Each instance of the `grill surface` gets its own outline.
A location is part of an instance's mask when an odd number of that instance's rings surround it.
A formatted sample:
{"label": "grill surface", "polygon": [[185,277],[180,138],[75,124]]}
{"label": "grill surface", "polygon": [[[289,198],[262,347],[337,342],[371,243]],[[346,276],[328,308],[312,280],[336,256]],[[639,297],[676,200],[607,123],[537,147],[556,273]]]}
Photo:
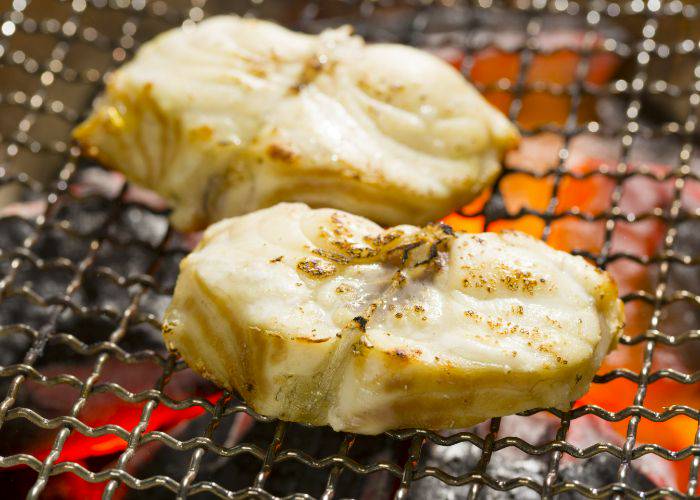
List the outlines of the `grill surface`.
{"label": "grill surface", "polygon": [[[644,406],[646,393],[651,384],[667,379],[686,385],[697,384],[698,374],[652,364],[657,352],[689,349],[700,337],[697,325],[673,334],[663,331],[666,309],[680,302],[697,307],[700,297],[691,289],[668,286],[673,267],[699,265],[698,249],[692,242],[679,242],[679,224],[698,219],[700,212],[682,206],[682,191],[699,179],[693,166],[696,118],[700,106],[699,34],[688,27],[700,23],[695,6],[677,1],[640,0],[617,4],[603,1],[570,2],[566,0],[493,3],[492,0],[450,6],[419,2],[169,2],[143,0],[14,1],[5,5],[0,22],[0,198],[4,204],[19,200],[30,213],[3,211],[0,228],[6,238],[0,255],[0,306],[19,308],[15,319],[0,326],[0,338],[20,346],[23,357],[0,367],[0,437],[18,420],[29,421],[36,429],[52,429],[52,451],[41,461],[26,452],[0,457],[0,469],[21,465],[37,472],[29,496],[35,498],[51,490],[51,477],[67,473],[103,486],[108,498],[125,485],[131,492],[154,489],[183,497],[205,492],[224,499],[255,495],[272,498],[275,470],[285,461],[324,471],[323,498],[332,498],[343,475],[372,482],[378,473],[396,478],[396,499],[411,496],[415,484],[428,476],[451,486],[469,485],[469,497],[510,490],[515,497],[527,493],[549,497],[572,491],[586,497],[631,497],[695,496],[700,465],[700,437],[673,451],[656,444],[638,444],[637,431],[641,420],[661,422],[687,417],[698,423],[700,412],[681,401],[658,412]],[[295,432],[328,440],[329,432],[269,421],[226,392],[212,402],[199,397],[173,400],[167,387],[179,373],[189,371],[183,362],[167,356],[159,342],[158,304],[171,293],[178,261],[186,253],[182,237],[168,228],[165,211],[153,207],[124,183],[115,187],[111,176],[81,159],[67,132],[87,111],[105,73],[130,57],[141,43],[164,29],[224,11],[271,18],[307,32],[350,21],[369,39],[459,46],[466,54],[462,69],[469,74],[474,53],[497,42],[501,24],[524,35],[501,49],[517,56],[518,78],[498,81],[481,91],[512,93],[509,116],[519,124],[524,101],[532,92],[567,97],[567,116],[562,125],[545,124],[522,131],[527,136],[552,131],[564,137],[554,169],[542,172],[510,167],[505,173],[553,180],[553,193],[545,209],[507,212],[497,194],[478,213],[489,221],[533,216],[545,221],[542,237],[547,240],[555,222],[570,217],[604,226],[604,242],[599,253],[580,252],[604,267],[619,260],[655,268],[654,287],[625,294],[626,304],[641,303],[653,310],[643,332],[624,336],[620,350],[643,344],[640,373],[621,368],[596,377],[596,385],[624,379],[637,385],[634,401],[620,410],[584,405],[570,412],[540,410],[560,419],[556,439],[541,444],[499,434],[500,419],[492,420],[485,434],[468,431],[446,435],[424,431],[401,431],[373,439],[387,449],[386,459],[362,464],[352,454],[358,437],[336,436],[339,447],[330,454],[318,456],[292,446]],[[580,20],[583,42],[569,48],[579,55],[575,78],[569,85],[532,82],[527,77],[536,56],[551,51],[538,37],[554,23]],[[95,472],[60,457],[69,435],[77,433],[92,437],[114,434],[128,443],[115,465]],[[595,215],[576,210],[558,211],[558,192],[565,179],[604,176],[614,180],[609,209]],[[690,480],[679,487],[642,491],[629,484],[635,460],[649,453],[670,461],[687,460]],[[618,141],[620,163],[586,173],[573,173],[566,167],[571,141],[582,132]],[[652,256],[613,252],[612,238],[619,225],[658,219],[663,224],[664,242]],[[174,454],[190,451],[189,465],[173,477],[161,474],[137,477],[126,471],[137,450],[154,440]],[[110,394],[140,409],[140,423],[130,430],[111,424],[93,428],[80,421],[94,394]],[[630,177],[643,176],[672,185],[672,203],[643,213],[626,213],[619,205]],[[204,407],[207,423],[196,438],[183,440],[148,428],[153,412],[160,405],[181,411],[191,407]],[[624,446],[603,442],[581,449],[566,441],[570,425],[587,414],[610,422],[627,421]],[[616,480],[603,486],[565,479],[559,474],[563,455],[583,459],[606,453],[616,458]],[[528,454],[549,457],[544,482],[529,476],[495,477],[488,471],[494,453],[512,446]],[[248,488],[231,491],[201,475],[205,455],[231,457],[258,465]],[[71,386],[76,393],[69,412],[50,419],[20,404],[28,383],[58,389]],[[431,443],[457,447],[461,442],[477,447],[481,456],[474,468],[456,476],[424,461],[425,449]],[[221,422],[240,411],[272,429],[271,440],[258,444],[245,440],[231,447],[212,439]],[[105,378],[105,367],[115,360],[129,370],[129,364],[156,363],[162,374],[149,391],[134,392]],[[644,166],[630,168],[639,139],[671,141],[671,168],[660,177]],[[628,76],[601,87],[585,82],[593,52],[611,53],[628,60]],[[43,373],[41,367],[51,350],[60,347],[72,357],[88,358],[91,370],[85,376]],[[588,120],[579,116],[582,101],[612,98],[621,106],[617,122]],[[625,27],[628,35],[612,36],[608,30],[614,24]],[[658,71],[656,65],[673,62],[672,70]],[[445,34],[429,37],[437,23]],[[44,280],[26,277],[37,269]],[[308,497],[293,490],[282,495]],[[103,301],[99,292],[104,289],[110,300]]]}

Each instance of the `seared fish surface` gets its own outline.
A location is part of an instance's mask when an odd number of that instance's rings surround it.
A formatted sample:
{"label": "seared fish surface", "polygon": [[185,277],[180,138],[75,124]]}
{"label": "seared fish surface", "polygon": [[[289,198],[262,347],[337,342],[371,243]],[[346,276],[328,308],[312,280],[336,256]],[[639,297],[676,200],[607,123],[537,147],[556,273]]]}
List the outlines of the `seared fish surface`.
{"label": "seared fish surface", "polygon": [[240,217],[224,220],[210,227],[198,247],[184,260],[163,330],[168,347],[179,352],[194,369],[228,390],[237,390],[258,413],[293,421],[332,426],[336,430],[373,434],[395,428],[463,428],[489,418],[537,407],[565,407],[585,393],[605,354],[614,346],[623,324],[622,305],[612,278],[580,258],[560,252],[527,235],[515,232],[472,234],[454,233],[447,225],[399,226],[386,230],[364,218],[332,209],[312,209],[302,204],[281,204]]}
{"label": "seared fish surface", "polygon": [[85,153],[126,174],[128,178],[160,193],[172,204],[174,225],[181,230],[201,229],[214,221],[287,201],[302,201],[312,205],[336,207],[363,215],[385,225],[428,222],[469,201],[496,177],[504,151],[516,145],[519,136],[514,126],[492,106],[452,67],[428,53],[402,45],[366,44],[347,27],[312,35],[295,33],[270,22],[227,16],[212,18],[193,27],[170,30],[141,47],[135,58],[112,75],[91,116],[73,132]]}

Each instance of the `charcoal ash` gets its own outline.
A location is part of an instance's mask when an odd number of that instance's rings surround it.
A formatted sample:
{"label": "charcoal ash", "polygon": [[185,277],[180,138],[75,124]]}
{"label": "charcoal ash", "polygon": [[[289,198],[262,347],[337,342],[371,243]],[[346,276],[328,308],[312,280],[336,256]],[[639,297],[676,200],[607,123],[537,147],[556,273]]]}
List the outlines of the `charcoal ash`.
{"label": "charcoal ash", "polygon": [[[620,466],[620,460],[609,454],[603,453],[579,462],[564,465],[559,471],[558,480],[570,482],[577,481],[588,487],[600,488],[613,483],[617,482],[617,472]],[[658,487],[649,477],[635,467],[631,467],[626,479],[626,484],[638,491],[648,491]],[[575,500],[581,497],[577,492],[568,491],[558,496],[558,498]]]}
{"label": "charcoal ash", "polygon": [[[515,478],[528,478],[542,486],[550,469],[549,461],[551,454],[531,455],[512,446],[492,452],[485,473],[497,480],[511,480]],[[616,482],[620,460],[606,452],[587,459],[574,459],[567,454],[563,455],[558,471],[557,482],[577,481],[588,487],[601,487]],[[430,441],[424,448],[422,461],[427,465],[438,468],[453,476],[465,475],[476,470],[482,457],[482,450],[468,441],[443,447]],[[510,416],[502,418],[496,439],[507,437],[519,437],[534,446],[542,446],[556,440],[559,420],[545,414],[536,414],[528,417]],[[567,436],[567,442],[580,448],[595,442],[611,442],[619,446],[623,441],[607,423],[590,416],[580,417]],[[473,485],[451,486],[433,477],[425,477],[413,483],[410,493],[412,500],[432,499],[441,500],[455,500],[467,497]],[[515,500],[540,498],[539,494],[527,487],[520,487],[507,491],[498,491],[482,486],[478,498],[485,500]],[[635,489],[645,491],[660,486],[660,481],[655,481],[651,474],[644,472],[634,464],[630,469],[626,484]],[[479,436],[485,436],[488,431],[488,424],[481,424],[467,430]],[[578,493],[569,491],[560,494],[556,498],[571,499],[581,498]],[[656,462],[650,465],[652,470],[659,469]]]}
{"label": "charcoal ash", "polygon": [[[542,486],[549,471],[548,454],[541,456],[523,456],[521,451],[511,453],[507,448],[491,455],[487,472],[491,477],[501,480],[510,480],[516,478],[528,478]],[[603,453],[586,460],[562,464],[558,470],[557,482],[567,482],[576,481],[588,487],[602,487],[616,482],[616,475],[621,461],[611,455]],[[481,450],[467,442],[447,447],[430,444],[424,452],[428,454],[433,465],[454,476],[458,476],[476,468],[481,457]],[[414,499],[457,500],[468,496],[472,485],[450,486],[433,477],[426,477],[414,483],[410,498]],[[485,500],[504,500],[537,499],[541,496],[530,488],[520,487],[507,491],[498,491],[483,486],[478,497]],[[626,481],[629,486],[637,490],[646,491],[659,487],[649,477],[634,467],[632,467]],[[581,497],[577,492],[569,491],[559,494],[557,498],[574,500]]]}
{"label": "charcoal ash", "polygon": [[[468,442],[463,442],[447,446],[442,446],[429,441],[424,448],[424,463],[442,470],[455,477],[466,474],[476,469],[482,457],[482,449]],[[530,456],[513,447],[493,452],[485,472],[496,479],[507,480],[516,477],[527,477],[539,482],[547,475],[547,461],[541,457]],[[502,418],[497,437],[518,437],[534,445],[542,445],[556,435],[557,421],[540,414],[536,414],[529,417],[511,416]],[[452,487],[433,477],[426,477],[414,483],[410,493],[413,500],[420,500],[430,498],[441,500],[455,500],[468,497],[472,484]],[[494,499],[534,499],[540,496],[528,488],[519,488],[506,492],[499,492],[482,488],[479,498]],[[466,430],[482,438],[488,434],[490,423],[486,422]]]}
{"label": "charcoal ash", "polygon": [[[453,476],[459,476],[471,471],[475,470],[481,458],[481,449],[467,442],[446,446],[442,446],[431,443],[427,445],[423,452],[431,465]],[[498,478],[527,477],[539,482],[546,476],[546,463],[533,457],[529,459],[503,459],[493,456],[489,463],[488,474]],[[425,477],[413,483],[410,493],[410,498],[414,500],[432,499],[439,500],[456,500],[468,497],[472,484],[460,486],[451,486],[434,477]],[[483,488],[479,498],[492,499],[535,499],[540,497],[535,491],[524,488],[519,488],[506,492],[497,492]]]}

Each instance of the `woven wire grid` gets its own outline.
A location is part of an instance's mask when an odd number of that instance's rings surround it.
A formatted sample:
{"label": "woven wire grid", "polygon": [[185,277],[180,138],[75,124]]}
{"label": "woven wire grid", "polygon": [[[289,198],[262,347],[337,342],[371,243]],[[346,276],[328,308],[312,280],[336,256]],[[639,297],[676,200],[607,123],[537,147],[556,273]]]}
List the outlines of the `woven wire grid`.
{"label": "woven wire grid", "polygon": [[[0,430],[14,420],[23,419],[42,429],[56,430],[50,452],[42,461],[26,452],[0,457],[0,468],[24,465],[38,472],[28,498],[39,498],[52,475],[73,474],[86,481],[104,484],[104,496],[110,499],[123,484],[131,490],[166,489],[180,498],[205,492],[221,498],[275,497],[269,490],[272,473],[281,462],[292,461],[327,472],[322,498],[333,498],[342,474],[370,475],[382,471],[396,478],[395,498],[409,498],[413,483],[430,476],[450,486],[468,486],[471,499],[487,491],[529,490],[546,498],[570,491],[591,498],[615,496],[650,498],[696,496],[700,461],[700,427],[694,442],[674,452],[657,444],[636,444],[639,421],[665,422],[680,415],[699,421],[700,410],[681,403],[657,412],[644,406],[648,385],[665,378],[683,384],[696,384],[700,375],[671,369],[651,370],[657,345],[681,349],[700,338],[697,328],[673,335],[664,332],[660,324],[664,307],[680,301],[700,304],[700,297],[690,289],[669,290],[670,267],[700,265],[699,255],[677,251],[678,223],[700,218],[700,211],[684,208],[681,197],[686,184],[699,179],[691,167],[700,99],[700,47],[696,40],[680,38],[671,42],[658,40],[662,24],[679,21],[700,23],[695,6],[678,1],[578,2],[539,0],[495,3],[490,0],[444,5],[421,2],[236,2],[229,4],[203,0],[175,3],[139,0],[12,1],[0,19],[0,65],[21,75],[16,88],[2,88],[0,103],[13,117],[11,130],[2,129],[3,162],[0,177],[3,194],[14,200],[41,202],[39,215],[6,214],[1,219],[21,220],[27,231],[16,247],[1,249],[0,303],[17,298],[45,311],[41,325],[18,323],[0,325],[0,336],[24,336],[29,341],[22,362],[0,367],[0,380],[8,381],[6,394],[0,394]],[[516,174],[552,180],[552,195],[544,211],[524,207],[515,212],[504,211],[492,197],[480,211],[464,215],[485,217],[487,222],[533,216],[543,221],[542,237],[547,240],[556,221],[568,218],[605,224],[601,252],[577,251],[603,267],[621,259],[659,268],[654,290],[635,290],[622,297],[626,303],[642,302],[654,309],[647,329],[639,334],[622,336],[623,346],[643,345],[641,372],[621,368],[596,377],[594,384],[626,379],[637,385],[633,403],[618,412],[586,404],[571,411],[533,410],[524,415],[547,411],[561,420],[554,440],[536,446],[517,436],[498,437],[501,419],[493,419],[485,436],[466,431],[446,435],[419,429],[387,433],[383,438],[405,449],[404,457],[363,464],[351,457],[357,437],[343,434],[337,452],[320,458],[286,445],[293,426],[262,417],[227,392],[213,402],[197,396],[176,401],[165,391],[174,376],[188,367],[156,348],[124,349],[131,328],[141,324],[159,329],[159,317],[141,308],[141,300],[147,293],[171,294],[172,282],[162,279],[163,262],[181,257],[187,250],[166,223],[167,212],[130,198],[127,183],[109,195],[103,192],[80,194],[81,176],[86,167],[67,133],[86,113],[107,72],[132,56],[139,44],[159,31],[224,11],[272,18],[305,31],[345,21],[366,23],[368,37],[422,45],[433,14],[462,6],[476,13],[493,11],[524,16],[522,41],[502,51],[518,56],[517,78],[480,86],[482,92],[502,92],[510,94],[509,117],[519,124],[525,97],[532,92],[568,98],[567,115],[562,124],[546,124],[521,129],[526,137],[551,131],[563,137],[556,165],[544,172],[508,166],[497,183],[495,193],[505,177]],[[527,79],[535,57],[552,51],[538,40],[551,15],[585,20],[583,42],[571,48],[578,56],[574,80],[565,86]],[[67,440],[73,432],[92,437],[116,435],[128,443],[112,467],[94,472],[75,462],[59,460]],[[683,488],[636,489],[627,481],[633,461],[649,453],[673,462],[691,458],[689,481]],[[558,210],[560,187],[566,178],[583,179],[599,175],[613,180],[609,209],[593,214],[577,210]],[[620,163],[584,173],[571,172],[566,165],[572,140],[583,132],[620,141]],[[137,449],[153,441],[176,451],[193,451],[180,480],[163,474],[140,478],[127,471]],[[247,457],[261,464],[249,487],[234,492],[215,482],[198,478],[203,458],[208,452],[223,457]],[[79,418],[91,395],[109,393],[127,403],[142,404],[139,423],[129,430],[113,423],[91,428]],[[51,419],[16,403],[20,392],[29,380],[45,386],[70,386],[79,392],[68,413]],[[652,256],[613,251],[612,237],[620,223],[632,224],[647,220],[661,220],[665,229],[662,248]],[[588,458],[607,453],[621,460],[615,482],[599,487],[559,477],[561,457]],[[183,441],[163,431],[147,429],[152,415],[159,404],[177,410],[200,407],[211,417],[203,434]],[[494,453],[511,446],[531,455],[550,457],[544,482],[525,476],[504,479],[491,476],[487,469]],[[566,441],[570,423],[587,414],[611,422],[628,421],[624,446],[603,442],[581,449]],[[641,176],[674,186],[670,205],[639,213],[626,212],[620,207],[627,179]],[[645,166],[629,168],[634,144],[638,137],[671,137],[679,142],[677,164],[661,176]],[[224,418],[244,412],[275,428],[265,445],[244,442],[224,447],[211,438]],[[482,450],[478,466],[465,474],[453,475],[421,460],[427,443],[449,446],[467,442]],[[127,364],[152,361],[162,368],[153,388],[139,393],[103,379],[103,370],[111,358]],[[68,374],[47,375],[37,368],[48,347],[57,343],[94,361],[86,378]],[[599,86],[586,81],[594,49],[634,61],[630,76]],[[85,306],[79,298],[88,276],[95,274],[123,290],[129,298],[121,309]],[[89,343],[57,326],[65,312],[84,317],[106,316],[116,325],[101,341]],[[106,246],[142,248],[150,256],[144,270],[130,274],[100,264],[100,253]],[[583,100],[589,97],[613,97],[623,102],[621,123],[612,127],[577,116]],[[120,220],[133,207],[163,222],[163,230],[156,240],[119,232]],[[61,290],[47,295],[19,279],[26,268],[66,271],[70,276]],[[99,226],[82,234],[63,208],[96,199],[106,206]],[[87,249],[77,261],[61,255],[44,257],[38,249],[47,233],[84,241]],[[654,126],[641,119],[649,95],[686,103],[682,113]],[[656,78],[650,69],[656,59],[678,56],[692,63],[681,68],[687,79]],[[635,19],[633,36],[625,40],[600,35],[602,22]],[[465,56],[461,69],[467,75],[483,40],[461,37],[458,43]],[[14,45],[19,36],[49,40],[50,47],[40,56]],[[399,27],[386,27],[378,14],[401,7]],[[471,17],[453,27],[455,32],[470,33],[475,21]],[[92,57],[72,57],[77,47],[91,51]],[[61,123],[38,131],[46,117]],[[288,497],[310,498],[310,494],[288,491]]]}

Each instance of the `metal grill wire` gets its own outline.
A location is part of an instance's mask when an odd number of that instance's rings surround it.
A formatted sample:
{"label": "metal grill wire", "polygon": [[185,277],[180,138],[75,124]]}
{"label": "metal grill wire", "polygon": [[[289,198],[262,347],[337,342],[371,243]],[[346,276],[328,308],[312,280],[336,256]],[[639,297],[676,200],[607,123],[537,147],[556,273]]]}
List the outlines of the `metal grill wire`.
{"label": "metal grill wire", "polygon": [[[698,218],[700,213],[684,209],[680,198],[686,183],[699,180],[691,168],[694,134],[700,103],[700,61],[697,41],[681,40],[670,46],[671,54],[680,54],[695,63],[687,68],[691,83],[686,89],[649,76],[650,60],[663,55],[656,37],[661,24],[680,19],[699,23],[696,7],[678,1],[578,2],[538,0],[492,5],[491,0],[468,3],[476,11],[498,7],[527,15],[526,40],[511,51],[519,56],[518,80],[480,89],[507,91],[513,95],[509,118],[518,121],[525,93],[532,90],[571,97],[568,116],[563,126],[548,125],[523,131],[526,135],[550,130],[564,137],[557,166],[541,174],[510,168],[503,173],[554,178],[553,195],[544,212],[523,208],[509,219],[533,214],[544,221],[543,239],[548,239],[553,222],[566,216],[605,223],[605,241],[600,254],[582,253],[604,267],[615,260],[628,259],[643,265],[659,265],[655,290],[628,293],[623,300],[647,303],[654,311],[646,332],[621,339],[624,346],[644,344],[641,373],[619,369],[596,378],[596,384],[623,378],[638,384],[633,404],[619,411],[586,405],[569,412],[546,410],[561,420],[555,441],[536,446],[516,437],[497,437],[501,419],[494,419],[485,438],[468,431],[445,436],[421,430],[388,433],[394,443],[410,441],[406,460],[360,464],[350,456],[356,437],[346,434],[336,454],[315,458],[301,450],[284,447],[288,424],[276,421],[273,438],[266,447],[244,442],[231,447],[218,446],[211,438],[223,417],[245,411],[260,421],[269,422],[226,393],[213,404],[199,397],[175,401],[163,392],[175,373],[187,369],[183,362],[149,349],[128,352],[121,345],[131,327],[142,322],[159,328],[158,318],[139,309],[142,296],[152,291],[168,294],[172,284],[159,282],[158,271],[164,260],[185,254],[169,228],[156,243],[141,241],[134,235],[115,236],[110,229],[134,204],[163,220],[166,214],[128,199],[126,184],[114,198],[99,194],[110,206],[101,227],[88,234],[76,234],[70,220],[57,217],[63,205],[85,201],[74,190],[81,173],[79,150],[69,142],[67,131],[86,113],[105,73],[132,55],[139,43],[161,30],[223,11],[267,17],[284,9],[286,23],[303,28],[312,25],[331,3],[371,23],[376,10],[391,2],[291,2],[283,8],[259,1],[220,5],[204,0],[175,3],[139,0],[77,0],[62,2],[14,0],[1,14],[0,63],[22,74],[27,88],[3,89],[1,105],[18,113],[12,131],[3,130],[0,184],[22,199],[43,200],[46,204],[40,216],[24,218],[30,230],[18,247],[2,250],[3,271],[0,302],[17,296],[47,311],[46,321],[39,329],[26,324],[0,325],[0,336],[27,336],[30,345],[21,363],[0,368],[0,378],[9,380],[8,393],[0,395],[0,426],[22,418],[43,429],[57,429],[51,453],[42,461],[27,453],[0,457],[0,467],[28,466],[38,473],[28,497],[37,499],[44,491],[50,476],[73,473],[86,481],[103,483],[105,498],[110,498],[121,484],[135,490],[165,488],[180,497],[206,492],[225,499],[254,495],[272,499],[265,486],[277,463],[290,460],[328,472],[323,498],[333,498],[341,474],[367,475],[384,470],[399,480],[396,498],[406,498],[413,482],[431,476],[451,486],[471,485],[469,497],[480,495],[484,489],[502,491],[524,488],[548,498],[569,491],[593,498],[620,496],[639,498],[696,496],[700,453],[700,428],[694,442],[675,452],[654,444],[636,445],[637,428],[642,419],[659,423],[683,415],[698,422],[699,410],[679,403],[659,412],[644,407],[648,384],[665,378],[684,384],[695,384],[699,374],[666,369],[652,371],[652,360],[658,344],[681,349],[700,338],[698,329],[671,336],[659,330],[663,307],[678,301],[700,302],[700,297],[690,290],[668,291],[668,279],[671,265],[696,265],[699,257],[674,251],[679,221]],[[648,213],[623,213],[620,207],[625,181],[632,176],[647,176],[658,181],[650,170],[628,168],[633,143],[640,134],[676,137],[680,144],[678,163],[663,179],[673,182],[673,201],[668,209],[658,208]],[[535,41],[543,26],[545,13],[582,17],[587,25],[583,45],[573,49],[580,55],[575,80],[569,86],[536,85],[525,78],[535,55],[548,52]],[[584,80],[601,19],[641,18],[638,36],[630,43],[605,39],[602,50],[636,58],[632,78],[594,89]],[[631,461],[649,453],[674,461],[692,457],[689,483],[681,490],[665,488],[639,492],[628,484]],[[559,188],[566,177],[580,178],[598,174],[615,180],[610,209],[597,215],[557,210]],[[129,443],[114,467],[95,473],[74,462],[58,460],[71,432],[90,436],[117,435]],[[569,172],[565,166],[571,139],[580,133],[607,134],[620,140],[622,155],[618,165],[583,175]],[[194,451],[181,480],[162,475],[137,479],[126,470],[137,448],[153,441],[173,449]],[[236,492],[197,477],[205,452],[227,457],[250,454],[262,464],[251,486]],[[651,218],[662,220],[666,231],[662,250],[652,257],[612,253],[611,238],[619,222],[632,223]],[[77,418],[91,394],[108,392],[127,402],[144,403],[138,425],[130,430],[114,424],[91,428]],[[178,409],[200,406],[212,417],[204,435],[184,442],[163,432],[146,430],[153,411],[159,404]],[[80,391],[68,415],[48,419],[31,409],[15,406],[19,392],[29,379],[46,386],[68,385]],[[600,487],[560,479],[558,472],[562,455],[587,458],[606,452],[620,459],[616,482]],[[513,446],[529,454],[549,456],[548,472],[542,484],[529,477],[494,478],[486,471],[493,452]],[[571,422],[589,413],[610,422],[629,419],[624,447],[602,442],[580,450],[565,440]],[[148,359],[162,366],[162,374],[152,390],[135,394],[117,384],[101,382],[102,369],[111,357],[130,364]],[[483,450],[477,468],[456,477],[420,460],[427,441],[446,446],[466,441]],[[46,376],[35,367],[50,344],[62,344],[79,354],[96,355],[92,372],[84,379],[71,375]],[[89,272],[97,273],[128,292],[129,305],[121,311],[90,309],[76,299]],[[58,318],[66,311],[85,316],[105,315],[117,320],[117,328],[103,341],[88,345],[70,333],[57,331]],[[105,245],[126,244],[146,246],[153,257],[147,271],[126,275],[99,265],[98,254]],[[581,123],[577,112],[585,95],[616,96],[625,101],[624,124],[610,132],[593,121]],[[660,95],[688,102],[685,117],[650,128],[640,121],[643,93],[652,88]],[[35,251],[41,238],[50,231],[87,240],[89,250],[78,263],[62,257],[46,259]],[[62,292],[46,296],[17,280],[22,270],[30,267],[42,270],[63,269],[73,275]],[[435,6],[421,1],[414,6],[397,41],[415,44]],[[51,39],[53,45],[43,59],[12,46],[18,34]],[[78,43],[102,55],[100,66],[78,69],[68,66],[71,52]],[[65,124],[54,128],[48,140],[37,140],[33,128],[47,116]],[[97,17],[112,23],[116,33],[106,34],[92,24]],[[464,72],[468,74],[476,46],[465,44]],[[56,174],[46,176],[50,162],[61,162]],[[78,99],[69,91],[80,88]],[[481,213],[489,215],[489,202]],[[309,497],[290,491],[289,496]]]}

